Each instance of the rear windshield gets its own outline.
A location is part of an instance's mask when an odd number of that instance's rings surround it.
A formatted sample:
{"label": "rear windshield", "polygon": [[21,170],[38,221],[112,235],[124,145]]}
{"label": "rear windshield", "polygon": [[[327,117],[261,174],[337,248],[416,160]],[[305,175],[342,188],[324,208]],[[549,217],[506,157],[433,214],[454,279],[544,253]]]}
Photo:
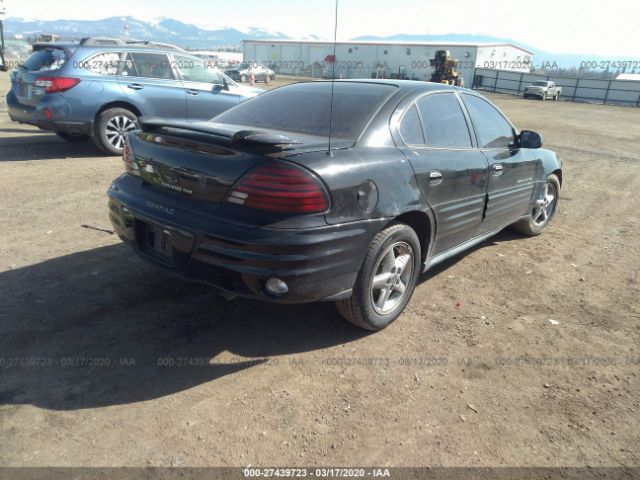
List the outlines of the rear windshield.
{"label": "rear windshield", "polygon": [[26,70],[30,71],[53,70],[60,69],[67,59],[65,50],[60,48],[47,48],[45,49],[36,51],[25,61],[23,65]]}
{"label": "rear windshield", "polygon": [[[331,110],[331,82],[310,82],[287,86],[262,94],[223,113],[215,118],[215,122],[279,130],[321,136],[329,136],[329,118]],[[336,82],[334,88],[332,124],[332,137],[356,141],[371,118],[380,107],[396,90],[395,86],[381,84]]]}

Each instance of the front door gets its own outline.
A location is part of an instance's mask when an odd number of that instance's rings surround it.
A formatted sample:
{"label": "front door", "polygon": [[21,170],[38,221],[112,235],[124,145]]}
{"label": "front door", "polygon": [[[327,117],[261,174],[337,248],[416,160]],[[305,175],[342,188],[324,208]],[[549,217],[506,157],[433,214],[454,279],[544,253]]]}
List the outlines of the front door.
{"label": "front door", "polygon": [[215,68],[211,68],[207,63],[184,56],[174,55],[174,63],[178,72],[181,77],[187,100],[187,116],[189,120],[208,120],[219,114],[240,103],[241,97],[233,87],[225,87],[222,75]]}
{"label": "front door", "polygon": [[483,231],[488,231],[505,226],[530,212],[535,183],[541,163],[535,152],[531,150],[518,148],[514,128],[494,106],[478,96],[463,94],[462,98],[474,126],[479,147],[487,159],[489,166],[486,213],[483,223]]}

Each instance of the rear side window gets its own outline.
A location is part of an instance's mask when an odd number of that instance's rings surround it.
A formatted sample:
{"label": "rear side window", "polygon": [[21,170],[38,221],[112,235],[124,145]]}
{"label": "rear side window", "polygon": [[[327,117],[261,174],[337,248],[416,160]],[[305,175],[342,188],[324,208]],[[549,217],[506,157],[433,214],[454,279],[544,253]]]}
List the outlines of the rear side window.
{"label": "rear side window", "polygon": [[105,52],[95,55],[85,62],[83,62],[83,66],[90,71],[96,73],[103,75],[116,75],[120,64],[120,53],[112,52]]}
{"label": "rear side window", "polygon": [[23,65],[26,70],[31,71],[56,70],[62,67],[68,58],[64,49],[58,48],[46,48],[35,52],[25,61]]}
{"label": "rear side window", "polygon": [[124,76],[139,76],[133,61],[131,54],[127,54],[122,64],[122,68],[120,74]]}
{"label": "rear side window", "polygon": [[407,145],[424,145],[425,143],[422,126],[415,103],[407,110],[402,119],[399,130],[400,134]]}
{"label": "rear side window", "polygon": [[163,54],[143,53],[138,53],[134,52],[130,55],[138,77],[142,77],[162,79],[175,79],[172,68],[167,55]]}
{"label": "rear side window", "polygon": [[320,136],[329,136],[331,122],[332,137],[356,141],[377,110],[396,92],[396,87],[389,85],[360,82],[336,82],[334,86],[333,109],[331,105],[331,82],[311,82],[290,85],[264,93],[233,108],[214,118],[215,122],[278,130]]}
{"label": "rear side window", "polygon": [[478,97],[470,95],[463,95],[463,100],[468,110],[478,137],[479,146],[482,148],[508,148],[514,142],[514,132],[512,126],[496,108],[486,101]]}
{"label": "rear side window", "polygon": [[461,107],[455,95],[453,94],[445,93],[428,95],[419,100],[417,104],[423,124],[426,143],[428,146],[441,148],[471,148],[471,141],[468,127]]}

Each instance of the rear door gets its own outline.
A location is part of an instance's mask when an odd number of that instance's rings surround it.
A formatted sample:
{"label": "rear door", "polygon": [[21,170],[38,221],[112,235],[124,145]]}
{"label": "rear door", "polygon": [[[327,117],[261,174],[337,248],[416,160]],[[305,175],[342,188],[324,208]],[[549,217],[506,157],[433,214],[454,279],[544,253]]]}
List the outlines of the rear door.
{"label": "rear door", "polygon": [[118,77],[124,91],[130,102],[140,110],[144,116],[159,117],[174,120],[185,120],[187,113],[187,104],[185,91],[181,81],[177,79],[172,66],[172,61],[167,54],[143,52],[129,52],[126,56]]}
{"label": "rear door", "polygon": [[420,188],[436,218],[436,239],[433,248],[433,254],[440,253],[458,245],[477,235],[482,223],[487,175],[487,162],[485,157],[474,145],[469,127],[459,100],[454,92],[426,94],[407,110],[400,123],[399,132],[405,146],[403,150],[411,162]]}
{"label": "rear door", "polygon": [[192,120],[207,120],[240,103],[241,97],[232,86],[225,90],[223,78],[217,69],[210,68],[207,63],[186,56],[174,55],[174,64],[178,73],[181,77],[187,103],[187,119]]}
{"label": "rear door", "polygon": [[507,225],[530,212],[533,192],[538,169],[542,166],[535,150],[521,149],[517,147],[515,127],[492,104],[480,97],[468,94],[461,94],[473,124],[478,144],[488,163],[489,168],[486,211],[482,231],[487,231]]}

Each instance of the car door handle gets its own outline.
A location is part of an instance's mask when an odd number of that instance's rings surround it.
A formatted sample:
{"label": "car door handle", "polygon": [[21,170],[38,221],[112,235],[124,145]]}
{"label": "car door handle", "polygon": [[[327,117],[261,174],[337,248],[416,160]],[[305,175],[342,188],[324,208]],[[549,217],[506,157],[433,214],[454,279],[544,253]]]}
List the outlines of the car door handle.
{"label": "car door handle", "polygon": [[442,172],[435,170],[434,170],[429,173],[429,179],[432,180],[438,180],[442,178],[443,176]]}
{"label": "car door handle", "polygon": [[132,83],[127,85],[127,88],[134,90],[140,90],[144,88],[141,84],[136,83]]}
{"label": "car door handle", "polygon": [[199,91],[195,89],[188,89],[187,92],[190,95],[194,96],[199,94]]}
{"label": "car door handle", "polygon": [[492,167],[493,172],[496,174],[502,173],[502,172],[504,169],[503,165],[501,164],[494,164]]}

